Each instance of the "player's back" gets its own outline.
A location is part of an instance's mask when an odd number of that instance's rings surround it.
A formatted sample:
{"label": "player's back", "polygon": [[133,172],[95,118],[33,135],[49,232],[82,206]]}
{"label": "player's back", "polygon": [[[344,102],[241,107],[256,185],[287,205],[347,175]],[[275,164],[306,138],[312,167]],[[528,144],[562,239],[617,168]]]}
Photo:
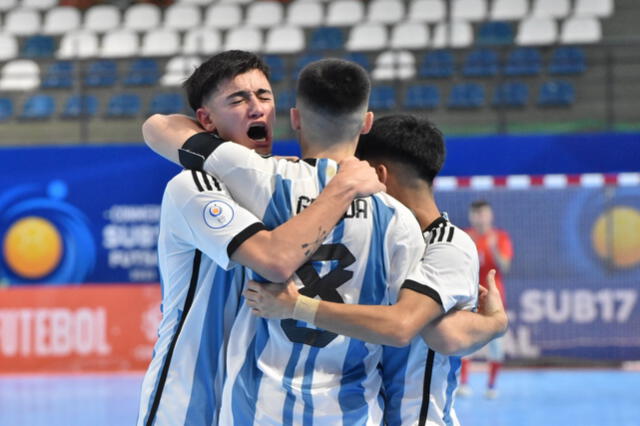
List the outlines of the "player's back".
{"label": "player's back", "polygon": [[[382,407],[378,399],[381,383],[378,367],[382,354],[382,347],[321,330],[302,322],[291,320],[275,321],[254,318],[247,306],[243,304],[231,332],[228,356],[228,375],[223,394],[221,424],[302,424],[312,419],[319,424],[382,424]],[[410,269],[418,263],[424,248],[419,226],[409,210],[387,194],[378,194],[371,197],[355,199],[345,216],[329,234],[311,260],[297,272],[301,294],[340,303],[387,304],[394,300]],[[309,205],[336,172],[336,163],[326,159],[292,162],[256,159],[257,164],[220,168],[220,178],[226,182],[237,201],[260,217],[268,228],[277,226]]]}

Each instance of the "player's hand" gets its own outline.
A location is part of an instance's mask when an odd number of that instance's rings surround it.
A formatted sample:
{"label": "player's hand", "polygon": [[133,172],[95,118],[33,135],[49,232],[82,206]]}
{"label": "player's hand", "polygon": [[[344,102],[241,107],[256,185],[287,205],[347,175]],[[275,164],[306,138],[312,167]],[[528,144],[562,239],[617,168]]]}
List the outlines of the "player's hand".
{"label": "player's hand", "polygon": [[386,186],[380,182],[377,174],[374,168],[370,166],[368,162],[359,160],[356,157],[352,156],[344,159],[340,162],[338,171],[334,179],[337,183],[341,183],[354,190],[356,198],[368,196],[386,190]]}
{"label": "player's hand", "polygon": [[297,287],[292,279],[285,283],[263,284],[253,281],[249,281],[243,293],[246,300],[247,305],[251,307],[253,314],[264,318],[279,319],[291,318],[299,293]]}
{"label": "player's hand", "polygon": [[495,319],[496,329],[497,336],[503,335],[506,331],[508,327],[508,318],[502,302],[501,296],[495,281],[495,275],[496,271],[493,269],[488,272],[486,280],[487,284],[486,288],[480,285],[480,289],[478,301],[478,313],[485,316],[491,317]]}

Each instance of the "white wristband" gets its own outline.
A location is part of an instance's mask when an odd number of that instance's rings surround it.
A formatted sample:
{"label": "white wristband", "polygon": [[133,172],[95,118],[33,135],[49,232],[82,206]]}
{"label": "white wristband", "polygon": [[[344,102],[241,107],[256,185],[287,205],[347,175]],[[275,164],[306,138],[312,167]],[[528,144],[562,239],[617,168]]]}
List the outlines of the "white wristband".
{"label": "white wristband", "polygon": [[300,294],[296,301],[293,312],[293,318],[297,320],[304,321],[310,324],[314,324],[316,315],[319,305],[320,301]]}

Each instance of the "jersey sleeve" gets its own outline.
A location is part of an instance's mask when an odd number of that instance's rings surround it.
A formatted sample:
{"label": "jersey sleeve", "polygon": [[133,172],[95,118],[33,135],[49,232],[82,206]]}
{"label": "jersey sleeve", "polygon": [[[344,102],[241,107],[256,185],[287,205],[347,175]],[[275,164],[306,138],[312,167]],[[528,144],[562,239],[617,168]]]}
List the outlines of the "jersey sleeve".
{"label": "jersey sleeve", "polygon": [[430,297],[440,304],[446,313],[454,307],[467,307],[475,305],[478,291],[478,266],[477,255],[470,250],[463,250],[458,246],[445,242],[441,242],[429,245],[419,266],[409,276],[403,287],[416,291]]}
{"label": "jersey sleeve", "polygon": [[222,267],[226,269],[232,266],[230,258],[238,247],[245,241],[256,233],[264,229],[264,225],[251,213],[236,203],[229,195],[223,185],[212,177],[202,172],[186,171],[168,184],[166,195],[169,204],[163,208],[170,208],[174,210],[173,222],[166,225],[184,241],[196,247]]}

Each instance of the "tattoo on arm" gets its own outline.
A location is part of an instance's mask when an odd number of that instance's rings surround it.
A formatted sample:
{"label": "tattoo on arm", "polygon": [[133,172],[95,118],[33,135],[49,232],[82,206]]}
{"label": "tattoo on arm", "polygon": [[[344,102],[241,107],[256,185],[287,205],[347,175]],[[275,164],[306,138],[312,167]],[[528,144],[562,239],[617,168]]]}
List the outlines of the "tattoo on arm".
{"label": "tattoo on arm", "polygon": [[309,243],[305,243],[301,245],[302,249],[306,251],[303,253],[307,256],[316,251],[321,244],[328,233],[328,231],[321,228],[320,226],[318,229],[318,235],[314,241]]}

